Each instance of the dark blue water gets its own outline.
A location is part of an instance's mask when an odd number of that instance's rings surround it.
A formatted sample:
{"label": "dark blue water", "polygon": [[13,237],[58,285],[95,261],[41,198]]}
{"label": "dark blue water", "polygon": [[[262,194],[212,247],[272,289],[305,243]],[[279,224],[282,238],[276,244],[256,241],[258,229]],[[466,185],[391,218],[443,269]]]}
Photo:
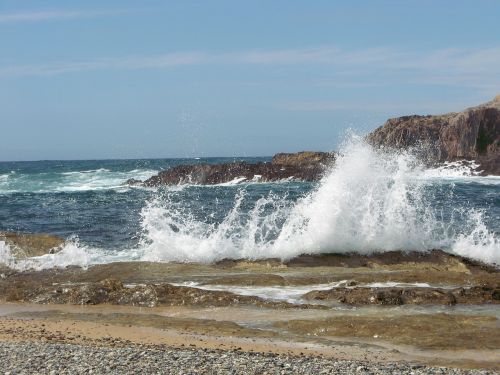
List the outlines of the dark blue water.
{"label": "dark blue water", "polygon": [[[161,195],[161,191],[139,188],[130,188],[123,183],[131,178],[144,180],[162,170],[183,164],[207,163],[211,164],[238,161],[257,162],[270,160],[270,158],[205,158],[203,159],[162,159],[116,160],[55,161],[0,162],[0,230],[33,233],[52,233],[65,238],[76,235],[83,243],[104,248],[127,248],[136,244],[140,233],[139,214],[146,201],[157,195]],[[193,187],[181,195],[188,205],[211,204],[217,198],[221,201],[234,199],[234,189],[221,188],[208,190]],[[269,190],[268,186],[264,192]]]}
{"label": "dark blue water", "polygon": [[[269,184],[256,183],[209,187],[195,186],[149,189],[124,185],[125,181],[131,178],[144,180],[162,170],[181,164],[230,162],[238,159],[249,162],[266,161],[270,158],[208,158],[204,159],[169,159],[11,162],[0,162],[0,230],[33,233],[51,233],[67,238],[78,238],[81,245],[116,252],[143,247],[157,241],[163,227],[167,233],[161,246],[185,246],[191,246],[195,252],[207,246],[214,249],[229,246],[224,240],[215,236],[230,237],[232,246],[245,246],[244,236],[260,237],[251,245],[258,248],[279,237],[282,226],[293,216],[302,215],[294,211],[294,204],[318,189],[319,183],[284,182]],[[415,193],[402,191],[409,199],[394,211],[374,210],[373,222],[380,220],[380,212],[398,215],[413,204],[423,206],[414,211],[423,216],[414,223],[405,223],[409,229],[414,225],[424,225],[431,207],[433,224],[439,233],[431,234],[433,229],[426,229],[429,236],[447,236],[446,241],[439,242],[451,246],[450,237],[462,235],[478,245],[488,247],[483,251],[497,252],[500,229],[500,178],[446,177],[432,177]],[[346,188],[333,179],[322,189],[327,191],[312,203],[319,215],[332,222],[331,226],[349,224],[348,229],[363,224],[361,210],[359,225],[346,213],[337,214],[332,211],[348,208],[350,203],[356,210],[366,202],[366,198],[357,196],[341,204],[328,201],[328,188],[337,201],[341,201],[348,191],[359,187]],[[380,248],[389,248],[387,229],[372,232],[381,233]],[[153,207],[160,207],[165,211],[160,214],[161,225],[155,226]],[[317,219],[307,212],[302,220],[306,224]],[[386,205],[394,198],[385,196],[377,205]],[[479,225],[483,225],[487,233],[473,234]],[[254,234],[250,222],[256,218],[258,229]],[[349,242],[343,237],[339,242],[347,249]],[[332,234],[328,239],[334,243],[340,235]],[[225,222],[233,227],[222,230],[219,226]],[[220,241],[219,245],[206,244],[206,238],[213,242]],[[353,235],[368,236],[362,230]],[[238,217],[234,220],[227,217],[232,213]],[[472,209],[478,215],[467,216]],[[225,256],[235,249],[226,249]],[[365,244],[358,239],[354,244]],[[324,249],[324,245],[318,245],[318,249]],[[331,250],[338,250],[333,244]],[[337,178],[342,178],[340,171]]]}

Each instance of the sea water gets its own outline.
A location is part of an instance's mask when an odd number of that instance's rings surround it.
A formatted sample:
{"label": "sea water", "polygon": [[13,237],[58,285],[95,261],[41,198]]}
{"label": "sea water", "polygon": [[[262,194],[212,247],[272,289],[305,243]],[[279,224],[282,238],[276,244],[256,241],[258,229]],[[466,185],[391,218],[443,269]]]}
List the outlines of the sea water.
{"label": "sea water", "polygon": [[214,158],[123,160],[0,162],[0,230],[33,233],[49,233],[59,235],[68,241],[60,253],[19,261],[14,260],[7,245],[0,241],[0,261],[20,269],[80,265],[132,260],[196,262],[211,263],[225,258],[242,259],[279,258],[285,260],[303,254],[350,252],[370,253],[395,250],[418,251],[440,249],[493,264],[500,264],[500,177],[477,175],[474,163],[451,163],[435,168],[425,168],[410,151],[392,152],[374,149],[353,135],[341,146],[336,163],[317,184],[290,180],[271,183],[246,182],[238,179],[230,183],[212,186],[185,185],[154,188],[126,185],[125,181],[131,178],[143,180],[165,169],[182,164],[209,163],[224,163],[236,161],[265,162],[271,158]]}

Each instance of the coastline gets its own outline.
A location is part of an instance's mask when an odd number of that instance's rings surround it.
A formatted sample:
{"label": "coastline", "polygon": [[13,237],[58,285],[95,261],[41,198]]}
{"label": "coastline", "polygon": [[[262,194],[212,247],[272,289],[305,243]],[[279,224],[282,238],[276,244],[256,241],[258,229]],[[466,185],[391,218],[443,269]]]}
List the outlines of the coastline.
{"label": "coastline", "polygon": [[[499,272],[496,268],[443,252],[415,253],[394,252],[383,254],[302,256],[286,262],[270,259],[261,261],[229,260],[214,264],[129,262],[98,265],[85,269],[75,267],[34,271],[4,271],[0,286],[0,351],[15,348],[16,352],[35,350],[50,353],[55,348],[63,353],[87,353],[117,359],[122,351],[147,364],[162,363],[181,366],[171,373],[192,371],[228,373],[232,362],[250,366],[265,363],[256,373],[275,373],[277,369],[286,373],[307,372],[307,364],[335,373],[350,372],[393,373],[470,373],[468,369],[482,369],[479,373],[493,373],[500,370],[497,355],[500,345],[500,310],[498,302]],[[78,373],[83,367],[59,353],[57,360]],[[14,356],[4,354],[0,361],[5,369],[17,361]],[[457,287],[461,293],[454,302],[448,299]],[[106,367],[95,367],[96,372],[106,373]],[[98,366],[112,366],[104,358]],[[185,358],[182,364],[172,358]],[[40,372],[47,370],[41,362]],[[202,358],[190,364],[192,358]],[[480,289],[480,294],[469,294]]]}
{"label": "coastline", "polygon": [[[0,347],[9,346],[13,348],[36,347],[42,351],[57,347],[63,352],[68,349],[89,350],[100,353],[126,351],[136,353],[136,362],[147,361],[149,352],[162,360],[177,359],[187,353],[199,359],[190,363],[176,363],[175,373],[184,372],[199,367],[219,373],[211,362],[206,363],[205,355],[213,355],[217,358],[236,357],[250,367],[254,358],[280,360],[292,367],[298,363],[307,364],[319,362],[322,369],[331,371],[337,366],[337,372],[362,369],[367,371],[389,373],[472,373],[469,369],[481,369],[480,373],[493,373],[500,370],[496,357],[497,350],[420,350],[402,345],[394,345],[377,339],[361,340],[355,337],[341,337],[325,342],[318,340],[290,340],[290,336],[257,337],[246,331],[242,335],[222,331],[209,333],[202,328],[216,329],[218,325],[198,325],[195,331],[176,321],[169,329],[146,326],[131,319],[127,324],[115,321],[125,309],[114,306],[98,307],[73,307],[81,312],[61,318],[55,311],[64,312],[66,308],[46,306],[34,312],[33,306],[22,305],[8,306],[19,313],[25,309],[32,311],[27,316],[1,316],[0,321]],[[82,365],[61,354],[58,361],[68,369],[77,368]],[[132,315],[150,317],[149,313],[138,308],[126,309],[128,320]],[[0,357],[0,363],[4,364],[13,359],[3,353]],[[110,320],[96,321],[96,312],[101,319],[107,316]],[[44,371],[44,365],[40,363],[40,367],[31,370]],[[106,361],[102,361],[95,366],[107,366]],[[298,373],[297,368],[283,373]],[[163,317],[172,323],[176,318]],[[164,314],[169,314],[168,309],[162,309]],[[267,373],[274,373],[270,367]],[[5,303],[1,307],[4,312]]]}

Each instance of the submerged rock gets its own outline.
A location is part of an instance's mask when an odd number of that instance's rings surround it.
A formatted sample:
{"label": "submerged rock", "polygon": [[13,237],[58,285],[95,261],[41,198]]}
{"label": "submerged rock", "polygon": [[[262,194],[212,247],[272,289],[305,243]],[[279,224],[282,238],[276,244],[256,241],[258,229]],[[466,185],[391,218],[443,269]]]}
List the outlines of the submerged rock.
{"label": "submerged rock", "polygon": [[475,160],[480,166],[476,169],[484,174],[500,175],[500,94],[493,101],[455,113],[450,113],[441,115],[411,116],[406,116],[390,119],[383,125],[367,136],[369,141],[375,145],[399,149],[411,147],[419,147],[425,159],[430,163],[451,162],[461,160]]}
{"label": "submerged rock", "polygon": [[127,180],[126,180],[124,184],[125,185],[135,186],[138,185],[142,185],[143,181],[137,179],[131,178]]}
{"label": "submerged rock", "polygon": [[[192,184],[209,185],[232,182],[251,182],[269,182],[290,179],[302,181],[318,181],[323,175],[326,170],[335,160],[335,154],[326,152],[301,152],[292,154],[276,154],[270,163],[266,162],[252,163],[240,162],[217,164],[180,165],[161,172],[145,181],[143,185],[150,186]],[[138,184],[137,180],[127,181],[134,185]]]}
{"label": "submerged rock", "polygon": [[30,234],[24,233],[0,232],[0,241],[4,242],[9,246],[12,256],[17,259],[21,259],[43,255],[60,251],[64,244],[65,240],[55,235],[47,234]]}
{"label": "submerged rock", "polygon": [[305,294],[303,298],[307,300],[336,301],[347,304],[356,305],[444,305],[465,304],[500,303],[500,298],[496,297],[500,290],[500,286],[494,287],[486,287],[474,286],[476,287],[448,289],[422,287],[368,288],[370,287],[338,288],[333,288],[329,290],[313,291]]}
{"label": "submerged rock", "polygon": [[238,295],[230,292],[205,290],[186,286],[178,286],[166,283],[158,284],[134,285],[124,285],[119,279],[109,278],[99,282],[76,285],[69,285],[47,286],[30,289],[20,289],[14,295],[11,291],[8,295],[10,301],[20,301],[47,304],[67,304],[90,305],[108,304],[151,307],[160,306],[180,306],[184,305],[195,306],[231,306],[240,304],[273,307],[293,307],[294,305],[284,302],[276,302],[266,301],[258,297]]}
{"label": "submerged rock", "polygon": [[[174,305],[213,306],[227,306],[246,305],[272,307],[326,308],[331,303],[317,304],[320,300],[364,305],[369,304],[391,305],[406,304],[500,303],[500,269],[488,266],[436,250],[424,253],[399,252],[379,253],[369,255],[343,254],[304,255],[284,263],[276,259],[252,261],[228,260],[215,264],[131,262],[120,262],[96,265],[86,268],[74,267],[19,271],[7,268],[0,271],[0,300],[52,304],[110,304],[144,306]],[[295,305],[262,297],[258,291],[269,286],[292,289],[296,286],[309,286],[313,291],[306,295],[303,304]],[[374,283],[398,283],[404,287],[374,288],[368,286]],[[239,286],[247,287],[252,286],[259,298],[240,291]],[[320,291],[317,285],[335,283],[336,288]],[[441,287],[419,288],[417,283],[424,283]]]}
{"label": "submerged rock", "polygon": [[[496,316],[473,315],[466,315],[455,313],[422,313],[404,314],[392,313],[386,314],[382,313],[365,315],[361,312],[356,314],[346,315],[340,315],[323,319],[293,319],[274,323],[275,327],[297,334],[325,337],[356,337],[371,341],[375,339],[392,343],[408,345],[421,349],[456,350],[470,349],[474,350],[485,349],[498,351],[500,344],[500,329]],[[463,351],[457,351],[458,355],[463,355]],[[407,355],[408,347],[403,351]],[[420,371],[415,372],[411,371],[407,373],[420,373]]]}
{"label": "submerged rock", "polygon": [[479,261],[466,258],[440,250],[437,249],[428,251],[398,251],[376,252],[369,254],[353,253],[334,253],[301,255],[284,262],[289,267],[322,267],[326,266],[333,267],[366,267],[376,269],[380,268],[395,267],[399,269],[427,269],[430,271],[435,271],[464,272],[469,273],[472,268],[484,269],[495,273],[499,272],[497,268],[490,265],[484,264]]}

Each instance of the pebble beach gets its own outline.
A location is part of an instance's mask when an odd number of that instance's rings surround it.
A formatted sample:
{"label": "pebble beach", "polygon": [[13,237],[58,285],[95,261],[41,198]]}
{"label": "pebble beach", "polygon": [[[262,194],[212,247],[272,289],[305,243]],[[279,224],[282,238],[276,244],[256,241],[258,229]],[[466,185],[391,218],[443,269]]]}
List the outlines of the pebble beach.
{"label": "pebble beach", "polygon": [[280,355],[269,353],[252,353],[235,350],[227,351],[195,348],[147,347],[139,345],[117,348],[68,344],[0,342],[0,369],[5,375],[22,374],[145,374],[284,374],[458,374],[493,374],[497,372],[482,370],[465,370],[440,367],[430,367],[408,363],[397,363],[377,364],[360,361],[342,361],[320,357]]}

